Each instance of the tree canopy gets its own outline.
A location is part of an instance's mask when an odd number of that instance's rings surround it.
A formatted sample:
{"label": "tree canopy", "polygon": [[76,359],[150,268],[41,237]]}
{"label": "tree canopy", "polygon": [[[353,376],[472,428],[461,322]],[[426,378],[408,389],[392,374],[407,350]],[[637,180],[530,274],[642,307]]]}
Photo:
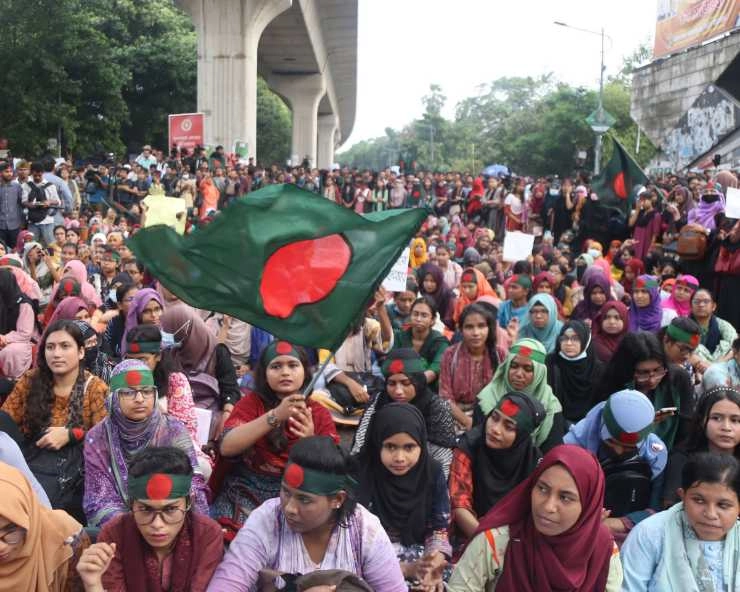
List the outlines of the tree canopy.
{"label": "tree canopy", "polygon": [[[112,151],[119,155],[148,143],[164,148],[167,144],[167,114],[196,111],[196,34],[189,17],[169,0],[59,0],[0,0],[3,28],[0,38],[0,52],[6,64],[3,88],[0,94],[0,136],[7,138],[15,154],[37,155],[45,151],[48,139],[56,137],[61,130],[62,144],[77,156]],[[262,81],[258,86],[258,139],[261,161],[282,161],[288,156],[291,130],[290,110]]]}
{"label": "tree canopy", "polygon": [[[440,114],[447,100],[440,85],[431,85],[429,94],[422,98],[424,109],[423,115],[399,130],[387,128],[384,136],[360,142],[338,156],[342,163],[358,167],[380,168],[403,161],[407,164],[415,160],[422,169],[479,171],[488,164],[501,163],[522,174],[567,174],[575,168],[577,151],[586,151],[587,158],[583,166],[593,168],[594,135],[585,119],[598,106],[598,93],[594,90],[576,87],[557,81],[550,74],[537,77],[503,77],[483,86],[477,96],[466,98],[456,105],[454,120],[447,120]],[[630,116],[630,72],[644,52],[640,49],[626,61],[623,71],[604,85],[603,107],[617,119],[610,133],[632,150],[636,142],[637,126]],[[643,136],[637,160],[644,165],[655,155],[655,147]],[[605,152],[604,160],[611,156]]]}

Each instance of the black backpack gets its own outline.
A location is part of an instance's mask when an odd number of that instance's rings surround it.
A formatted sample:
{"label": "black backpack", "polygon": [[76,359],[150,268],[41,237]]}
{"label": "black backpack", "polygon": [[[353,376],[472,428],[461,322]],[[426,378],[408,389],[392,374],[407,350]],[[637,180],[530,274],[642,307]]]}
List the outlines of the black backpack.
{"label": "black backpack", "polygon": [[649,507],[652,485],[652,471],[647,461],[637,455],[627,460],[607,460],[600,462],[606,478],[604,506],[607,510],[611,510],[611,517],[622,517],[634,511],[644,510]]}
{"label": "black backpack", "polygon": [[[41,185],[36,185],[35,183],[29,182],[28,184],[30,189],[27,201],[28,203],[34,202],[39,203],[47,201],[46,196],[46,189],[52,184],[48,182]],[[28,208],[28,221],[31,223],[38,223],[45,219],[48,213],[49,208]]]}

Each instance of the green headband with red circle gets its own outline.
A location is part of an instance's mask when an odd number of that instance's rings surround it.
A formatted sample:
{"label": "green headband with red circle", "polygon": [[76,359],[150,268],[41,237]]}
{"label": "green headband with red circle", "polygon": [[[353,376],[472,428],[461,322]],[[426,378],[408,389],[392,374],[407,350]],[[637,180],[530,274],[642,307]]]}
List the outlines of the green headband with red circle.
{"label": "green headband with red circle", "polygon": [[122,372],[111,377],[109,384],[111,392],[121,389],[135,388],[141,386],[155,386],[153,375],[151,371],[147,369],[141,369],[137,368]]}
{"label": "green headband with red circle", "polygon": [[531,348],[525,345],[515,345],[510,348],[510,353],[524,357],[525,357],[536,363],[545,364],[546,353]]}
{"label": "green headband with red circle", "polygon": [[128,496],[129,500],[157,500],[157,501],[189,497],[191,489],[192,479],[192,475],[188,475],[161,473],[156,473],[137,477],[128,477]]}
{"label": "green headband with red circle", "polygon": [[126,353],[134,354],[145,353],[159,354],[161,350],[161,341],[135,341],[133,342],[127,342],[126,347]]}
{"label": "green headband with red circle", "polygon": [[523,409],[521,405],[516,402],[512,397],[505,395],[498,403],[495,409],[505,416],[515,421],[517,425],[517,430],[521,429],[524,433],[532,434],[537,426],[536,421],[542,419],[533,416],[533,409]]}
{"label": "green headband with red circle", "polygon": [[653,279],[645,279],[641,277],[638,277],[635,282],[634,287],[642,289],[654,289],[659,287],[657,280]]}
{"label": "green headband with red circle", "polygon": [[617,422],[611,409],[610,400],[608,398],[603,409],[602,418],[607,429],[612,438],[623,444],[627,444],[636,445],[647,437],[653,430],[653,423],[648,424],[647,426],[638,432],[626,432]]}
{"label": "green headband with red circle", "polygon": [[386,378],[395,374],[407,374],[424,373],[426,370],[423,360],[419,357],[412,358],[404,358],[386,359],[381,368],[383,374]]}
{"label": "green headband with red circle", "polygon": [[283,482],[292,488],[316,495],[333,495],[341,491],[345,491],[353,487],[354,483],[353,479],[347,475],[343,475],[321,471],[305,467],[293,462],[289,462],[283,474]]}
{"label": "green headband with red circle", "polygon": [[530,277],[526,275],[522,274],[519,274],[512,276],[512,282],[515,283],[528,290],[532,287],[532,282]]}
{"label": "green headband with red circle", "polygon": [[697,333],[692,333],[680,328],[672,323],[667,326],[666,333],[669,337],[675,341],[687,344],[694,348],[698,347],[700,340],[700,335]]}
{"label": "green headband with red circle", "polygon": [[287,341],[275,340],[268,345],[264,351],[263,356],[264,364],[267,365],[274,359],[279,356],[285,355],[300,359],[300,355],[297,349]]}
{"label": "green headband with red circle", "polygon": [[462,275],[460,282],[463,283],[470,283],[477,284],[477,277],[473,270],[465,270]]}

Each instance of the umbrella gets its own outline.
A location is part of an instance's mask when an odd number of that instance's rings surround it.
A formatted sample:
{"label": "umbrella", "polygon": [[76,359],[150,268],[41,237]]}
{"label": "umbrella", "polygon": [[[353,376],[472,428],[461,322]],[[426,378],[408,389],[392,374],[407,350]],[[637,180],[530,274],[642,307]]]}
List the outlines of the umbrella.
{"label": "umbrella", "polygon": [[499,164],[493,164],[486,167],[482,172],[483,175],[488,177],[509,176],[510,172],[507,166]]}

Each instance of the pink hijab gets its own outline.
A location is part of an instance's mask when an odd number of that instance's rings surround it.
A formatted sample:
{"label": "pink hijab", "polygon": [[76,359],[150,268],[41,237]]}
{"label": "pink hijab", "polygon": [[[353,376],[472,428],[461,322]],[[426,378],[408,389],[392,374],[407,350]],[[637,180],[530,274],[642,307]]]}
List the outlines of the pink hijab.
{"label": "pink hijab", "polygon": [[[70,276],[77,280],[81,287],[82,292],[82,296],[97,307],[102,306],[102,301],[100,296],[92,285],[88,281],[88,274],[85,264],[79,260],[75,259],[68,262],[63,269],[62,277]],[[54,302],[59,285],[58,282],[54,287],[50,302]]]}
{"label": "pink hijab", "polygon": [[662,302],[663,309],[670,309],[676,311],[678,316],[688,316],[691,311],[691,298],[685,302],[678,302],[675,298],[675,287],[678,285],[682,285],[690,289],[693,295],[699,287],[699,282],[697,278],[691,275],[683,274],[676,279],[673,290],[669,297]]}

